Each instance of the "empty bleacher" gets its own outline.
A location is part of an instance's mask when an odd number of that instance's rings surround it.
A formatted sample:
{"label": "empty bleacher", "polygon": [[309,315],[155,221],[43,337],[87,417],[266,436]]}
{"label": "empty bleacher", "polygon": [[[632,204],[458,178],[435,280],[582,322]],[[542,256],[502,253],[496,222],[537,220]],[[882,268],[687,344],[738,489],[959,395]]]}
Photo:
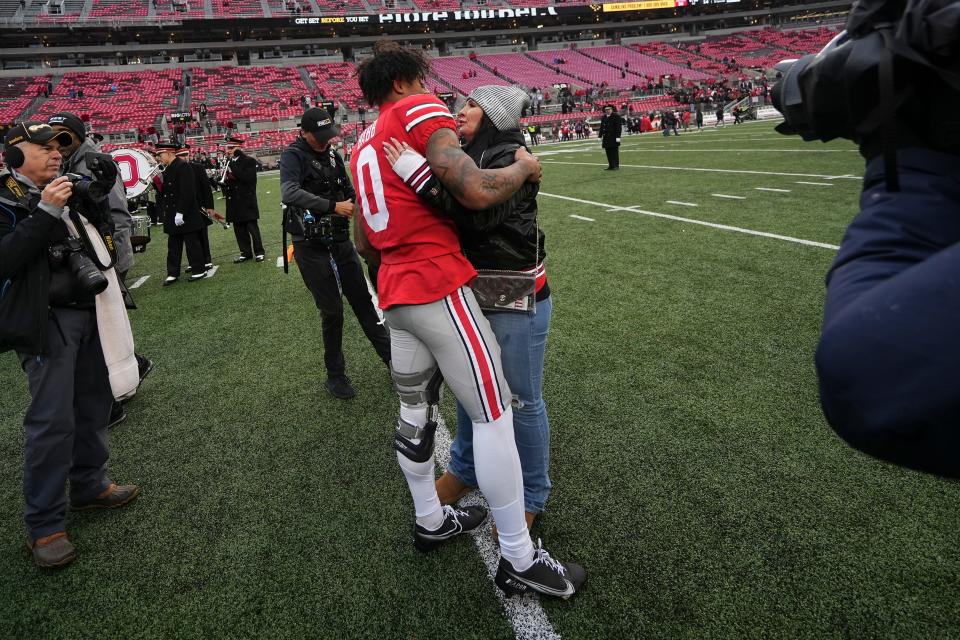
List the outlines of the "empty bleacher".
{"label": "empty bleacher", "polygon": [[[466,57],[447,57],[443,58],[436,58],[431,60],[431,69],[434,75],[456,88],[462,94],[468,94],[478,86],[489,85],[511,85],[509,81],[495,75],[483,67],[475,63]],[[475,73],[475,77],[470,76]]]}
{"label": "empty bleacher", "polygon": [[336,62],[307,65],[304,67],[317,86],[324,99],[341,101],[349,108],[354,110],[361,106],[365,106],[363,100],[362,93],[355,77],[355,66],[348,62]]}
{"label": "empty bleacher", "polygon": [[191,98],[194,105],[205,103],[209,113],[219,120],[232,119],[255,121],[267,121],[298,117],[302,113],[300,99],[310,93],[295,67],[224,67],[192,69]]}
{"label": "empty bleacher", "polygon": [[528,88],[537,87],[549,87],[557,83],[563,83],[581,88],[587,85],[583,80],[571,76],[560,71],[552,70],[521,53],[510,53],[508,54],[488,54],[477,56],[478,61],[517,84],[523,85]]}
{"label": "empty bleacher", "polygon": [[115,18],[128,19],[146,17],[149,13],[149,0],[94,0],[88,16],[91,18]]}
{"label": "empty bleacher", "polygon": [[[182,77],[179,70],[127,72],[86,72],[65,74],[55,89],[53,95],[40,106],[35,117],[43,119],[59,111],[69,111],[75,113],[90,124],[94,130],[102,132],[125,131],[155,125],[163,114],[177,111],[177,96],[173,89],[173,81]],[[71,90],[77,91],[82,88],[85,94],[82,99],[69,97]],[[115,92],[110,89],[115,83],[117,88]]]}

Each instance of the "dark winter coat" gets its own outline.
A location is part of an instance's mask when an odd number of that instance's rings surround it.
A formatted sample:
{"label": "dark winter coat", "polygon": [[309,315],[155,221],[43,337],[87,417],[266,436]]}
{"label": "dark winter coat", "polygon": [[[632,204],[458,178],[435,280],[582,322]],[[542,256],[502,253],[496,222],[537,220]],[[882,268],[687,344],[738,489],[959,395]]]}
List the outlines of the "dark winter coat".
{"label": "dark winter coat", "polygon": [[602,116],[600,124],[599,135],[602,141],[602,148],[613,148],[621,146],[619,140],[622,134],[622,128],[623,120],[615,111],[612,114]]}
{"label": "dark winter coat", "polygon": [[257,161],[241,151],[237,151],[235,155],[229,162],[229,173],[233,175],[233,180],[229,176],[223,186],[223,193],[226,200],[226,218],[228,222],[247,222],[259,219],[259,213],[256,188],[257,182]]}
{"label": "dark winter coat", "polygon": [[[164,227],[164,233],[178,235],[198,231],[205,226],[204,217],[200,212],[200,206],[196,189],[196,182],[193,170],[189,163],[177,158],[163,172],[162,188],[157,201]],[[178,227],[175,223],[175,217],[177,213],[183,214],[184,224]]]}

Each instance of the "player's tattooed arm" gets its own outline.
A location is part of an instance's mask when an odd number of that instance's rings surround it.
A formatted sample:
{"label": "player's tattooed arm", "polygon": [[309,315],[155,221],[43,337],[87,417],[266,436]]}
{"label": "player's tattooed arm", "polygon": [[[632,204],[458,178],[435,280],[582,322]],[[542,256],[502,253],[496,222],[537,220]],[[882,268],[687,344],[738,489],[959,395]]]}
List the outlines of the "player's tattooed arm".
{"label": "player's tattooed arm", "polygon": [[353,207],[354,239],[354,243],[358,252],[370,266],[380,265],[380,252],[371,245],[367,237],[362,221],[363,217],[359,203],[354,203]]}
{"label": "player's tattooed arm", "polygon": [[539,163],[529,154],[508,167],[494,170],[481,170],[461,148],[456,135],[451,129],[443,128],[433,133],[427,142],[426,157],[433,173],[458,201],[469,209],[480,210],[486,209],[505,201],[521,187],[527,180],[539,180]]}

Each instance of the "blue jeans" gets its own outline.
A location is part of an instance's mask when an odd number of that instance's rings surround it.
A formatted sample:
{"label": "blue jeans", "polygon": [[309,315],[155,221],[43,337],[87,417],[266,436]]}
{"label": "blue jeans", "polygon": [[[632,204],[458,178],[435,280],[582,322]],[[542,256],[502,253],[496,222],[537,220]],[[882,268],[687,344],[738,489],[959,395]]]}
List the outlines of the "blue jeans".
{"label": "blue jeans", "polygon": [[[486,315],[501,347],[503,371],[514,398],[514,432],[523,474],[525,512],[542,513],[552,486],[549,476],[549,449],[550,429],[542,392],[545,351],[552,309],[552,299],[548,297],[536,303],[536,312],[532,314],[507,312],[493,312]],[[458,402],[457,411],[457,433],[451,448],[451,461],[448,470],[467,485],[477,486],[472,446],[472,422],[464,409]]]}

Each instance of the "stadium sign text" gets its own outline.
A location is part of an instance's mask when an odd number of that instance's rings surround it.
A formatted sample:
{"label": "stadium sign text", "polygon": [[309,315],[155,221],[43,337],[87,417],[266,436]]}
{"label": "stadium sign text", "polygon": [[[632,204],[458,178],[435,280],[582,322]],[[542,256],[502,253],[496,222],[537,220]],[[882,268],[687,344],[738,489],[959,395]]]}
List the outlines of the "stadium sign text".
{"label": "stadium sign text", "polygon": [[368,16],[347,16],[298,18],[294,19],[294,24],[299,25],[325,24],[338,23],[373,23],[387,24],[470,21],[549,16],[555,16],[559,14],[554,6],[553,7],[532,8],[490,9],[428,12],[390,13]]}

